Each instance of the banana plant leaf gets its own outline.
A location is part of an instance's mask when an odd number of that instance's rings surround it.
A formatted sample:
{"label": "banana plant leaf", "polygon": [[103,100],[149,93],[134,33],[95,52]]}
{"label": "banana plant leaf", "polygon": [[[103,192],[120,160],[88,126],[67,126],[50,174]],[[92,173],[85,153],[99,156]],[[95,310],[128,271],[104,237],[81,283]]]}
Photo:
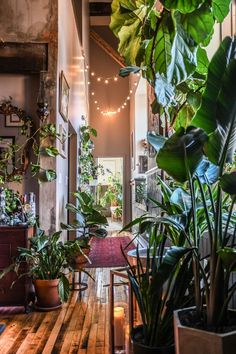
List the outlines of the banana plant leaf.
{"label": "banana plant leaf", "polygon": [[207,184],[205,183],[213,184],[218,180],[219,174],[219,167],[209,162],[208,160],[204,159],[203,159],[197,168],[196,173],[195,171],[195,176],[197,176],[202,184]]}
{"label": "banana plant leaf", "polygon": [[160,135],[158,135],[152,132],[148,132],[147,135],[147,139],[150,145],[152,145],[156,151],[157,152],[162,148],[166,140],[166,138]]}
{"label": "banana plant leaf", "polygon": [[219,251],[219,254],[221,258],[226,269],[230,271],[236,271],[236,249],[228,247],[225,247]]}
{"label": "banana plant leaf", "polygon": [[205,143],[204,147],[204,151],[209,160],[216,165],[219,165],[221,161],[224,148],[227,143],[227,161],[231,163],[236,147],[236,92],[235,88],[236,76],[236,37],[226,37],[218,50],[213,57],[210,63],[206,89],[203,95],[201,107],[197,112],[192,122],[193,125],[204,130],[208,134],[209,138]]}
{"label": "banana plant leaf", "polygon": [[231,195],[235,195],[236,197],[236,171],[229,173],[223,175],[220,180],[220,184],[223,191]]}
{"label": "banana plant leaf", "polygon": [[180,182],[185,182],[188,178],[188,173],[193,174],[197,168],[203,157],[203,145],[207,138],[207,136],[202,129],[197,129],[193,127],[188,127],[187,129],[181,128],[168,139],[157,155],[157,163],[158,167],[166,171],[169,175],[175,179]]}

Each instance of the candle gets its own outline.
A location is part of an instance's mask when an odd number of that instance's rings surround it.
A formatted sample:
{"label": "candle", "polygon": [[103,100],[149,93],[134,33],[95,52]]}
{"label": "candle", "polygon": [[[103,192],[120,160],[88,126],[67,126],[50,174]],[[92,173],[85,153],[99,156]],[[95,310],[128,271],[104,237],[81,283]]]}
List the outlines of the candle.
{"label": "candle", "polygon": [[115,307],[114,310],[114,332],[115,342],[115,346],[119,347],[123,347],[124,345],[125,334],[124,331],[125,317],[124,308],[122,307]]}

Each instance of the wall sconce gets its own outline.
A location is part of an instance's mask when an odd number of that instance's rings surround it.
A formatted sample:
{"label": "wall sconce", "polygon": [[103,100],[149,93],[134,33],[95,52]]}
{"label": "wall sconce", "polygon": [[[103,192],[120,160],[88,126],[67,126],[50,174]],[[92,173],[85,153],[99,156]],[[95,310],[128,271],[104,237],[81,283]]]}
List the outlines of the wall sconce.
{"label": "wall sconce", "polygon": [[49,115],[48,102],[46,95],[45,88],[45,77],[46,71],[41,71],[40,74],[40,82],[39,91],[37,99],[37,106],[38,106],[37,110],[37,114],[39,118],[42,122],[46,120]]}

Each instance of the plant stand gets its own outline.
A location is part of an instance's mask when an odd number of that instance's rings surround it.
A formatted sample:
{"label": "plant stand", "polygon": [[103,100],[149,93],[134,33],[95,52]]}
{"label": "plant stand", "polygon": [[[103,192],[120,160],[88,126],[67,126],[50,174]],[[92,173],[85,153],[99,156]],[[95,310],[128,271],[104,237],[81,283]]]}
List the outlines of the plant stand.
{"label": "plant stand", "polygon": [[[73,291],[81,291],[79,292],[86,290],[88,288],[88,284],[84,282],[82,282],[81,275],[81,270],[77,269],[74,269],[72,273],[72,284],[70,290]],[[78,281],[75,280],[76,276],[76,273],[78,273]]]}

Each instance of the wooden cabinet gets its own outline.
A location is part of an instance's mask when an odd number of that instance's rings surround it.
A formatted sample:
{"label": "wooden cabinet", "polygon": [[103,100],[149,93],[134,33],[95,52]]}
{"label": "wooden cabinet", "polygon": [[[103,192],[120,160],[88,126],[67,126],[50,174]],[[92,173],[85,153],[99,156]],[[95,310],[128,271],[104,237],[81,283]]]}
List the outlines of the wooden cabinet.
{"label": "wooden cabinet", "polygon": [[[28,238],[33,236],[33,228],[24,226],[0,226],[0,271],[11,264],[14,257],[18,255],[18,247],[28,247]],[[0,306],[25,306],[26,311],[29,300],[30,302],[32,295],[30,280],[26,277],[23,277],[17,280],[11,289],[11,285],[17,278],[15,272],[10,272],[2,279],[0,279]],[[22,273],[25,269],[21,269]]]}

